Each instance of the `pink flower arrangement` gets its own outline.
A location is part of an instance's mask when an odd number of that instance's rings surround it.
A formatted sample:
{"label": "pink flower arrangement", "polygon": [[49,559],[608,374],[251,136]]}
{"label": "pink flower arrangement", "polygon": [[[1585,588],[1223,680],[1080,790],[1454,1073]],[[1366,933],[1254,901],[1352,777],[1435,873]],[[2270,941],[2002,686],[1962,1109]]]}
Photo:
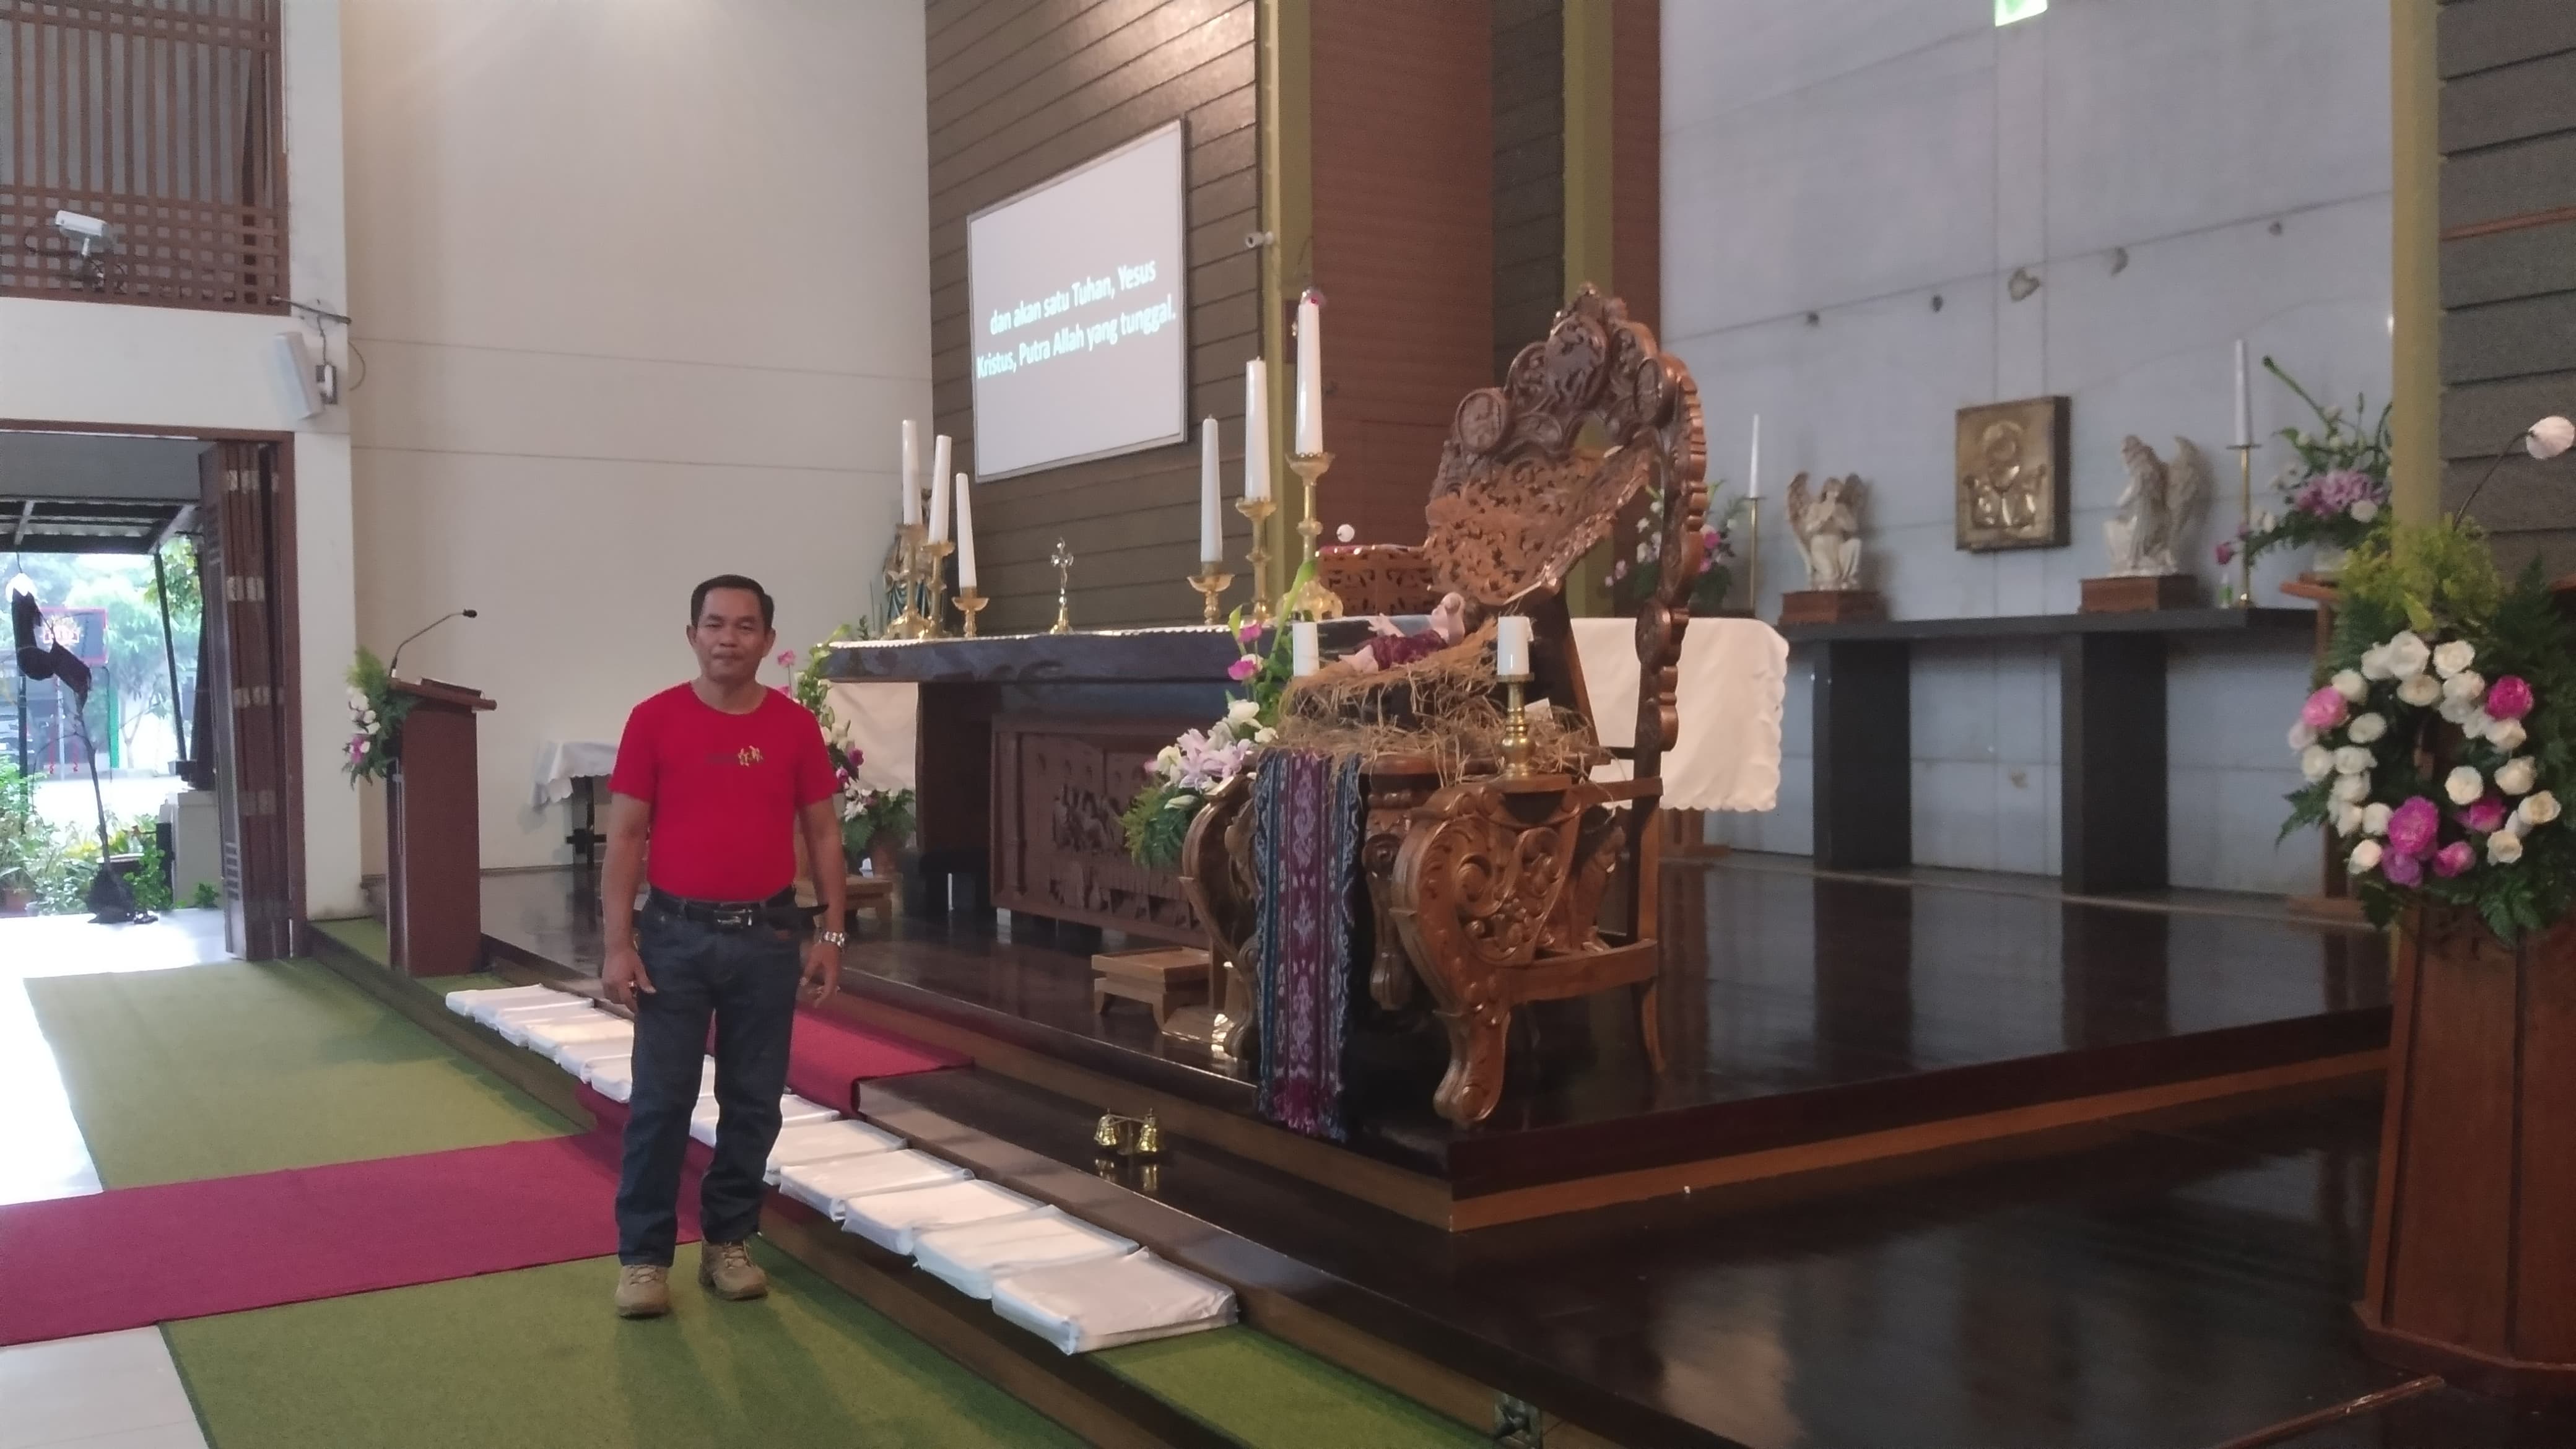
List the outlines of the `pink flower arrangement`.
{"label": "pink flower arrangement", "polygon": [[2214,553],[2217,564],[2223,567],[2233,563],[2236,545],[2232,540],[2222,540],[2215,545]]}
{"label": "pink flower arrangement", "polygon": [[2432,864],[2435,874],[2444,878],[2456,877],[2470,868],[2474,860],[2474,852],[2468,841],[2460,840],[2445,846],[2434,856]]}
{"label": "pink flower arrangement", "polygon": [[2330,686],[2320,688],[2307,699],[2301,709],[2301,721],[2310,728],[2322,731],[2342,724],[2349,715],[2349,704],[2337,690]]}
{"label": "pink flower arrangement", "polygon": [[2395,884],[2410,887],[2420,885],[2423,878],[2423,861],[2416,856],[2392,851],[2384,856],[2381,867],[2386,879]]}
{"label": "pink flower arrangement", "polygon": [[362,733],[351,736],[348,746],[349,762],[353,767],[362,761],[368,749],[368,736]]}
{"label": "pink flower arrangement", "polygon": [[2527,715],[2535,704],[2534,694],[2528,682],[2519,676],[2508,675],[2495,680],[2489,687],[2483,708],[2490,717],[2500,720],[2520,719]]}
{"label": "pink flower arrangement", "polygon": [[2375,506],[2386,501],[2386,489],[2369,474],[2356,470],[2344,469],[2327,472],[2298,489],[2289,502],[2291,507],[2323,518],[2350,512],[2355,504],[2367,502]]}
{"label": "pink flower arrangement", "polygon": [[2460,812],[2458,817],[2464,828],[2481,835],[2491,834],[2503,828],[2508,812],[2503,797],[2491,793]]}
{"label": "pink flower arrangement", "polygon": [[2417,862],[2434,851],[2439,825],[2439,811],[2430,799],[2417,795],[2400,804],[2392,814],[2388,826],[2389,857],[2386,868],[2391,879],[2398,879],[2396,864],[2398,857]]}
{"label": "pink flower arrangement", "polygon": [[1231,680],[1239,683],[1249,679],[1261,669],[1261,662],[1258,657],[1246,654],[1241,656],[1228,667],[1228,675]]}
{"label": "pink flower arrangement", "polygon": [[796,652],[792,649],[784,649],[777,655],[775,661],[781,668],[794,668],[797,660]]}
{"label": "pink flower arrangement", "polygon": [[1264,628],[1260,623],[1247,621],[1238,626],[1237,633],[1239,646],[1249,646],[1257,640]]}

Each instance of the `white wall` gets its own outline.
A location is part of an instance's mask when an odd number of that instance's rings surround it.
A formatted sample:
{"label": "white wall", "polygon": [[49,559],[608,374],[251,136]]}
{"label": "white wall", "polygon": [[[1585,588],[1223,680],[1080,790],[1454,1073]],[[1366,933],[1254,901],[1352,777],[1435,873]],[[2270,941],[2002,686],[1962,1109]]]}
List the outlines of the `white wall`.
{"label": "white wall", "polygon": [[906,0],[661,0],[654,4],[529,5],[519,0],[352,6],[346,36],[353,313],[369,376],[353,400],[361,636],[381,648],[453,607],[482,611],[414,645],[405,668],[481,687],[500,703],[482,726],[482,826],[486,868],[565,860],[566,807],[531,807],[532,760],[546,739],[614,738],[634,702],[692,672],[681,637],[691,585],[719,571],[759,576],[779,599],[781,644],[800,648],[866,610],[894,522],[897,421],[930,414],[923,10]]}
{"label": "white wall", "polygon": [[[1796,471],[1858,473],[1868,482],[1868,575],[1898,618],[2074,612],[2083,576],[2107,572],[2100,531],[2123,484],[2119,440],[2134,432],[2169,454],[2177,432],[2197,440],[2229,477],[2192,557],[2206,580],[2219,581],[2206,544],[2237,524],[2229,454],[2231,341],[2239,335],[2332,399],[2389,393],[2390,129],[2386,24],[2348,0],[2059,0],[2041,17],[1997,30],[1988,0],[1699,0],[1664,7],[1664,336],[1692,365],[1710,412],[1711,473],[1740,495],[1750,415],[1762,414],[1768,494]],[[1914,830],[1919,863],[2038,872],[2058,870],[2056,678],[2044,647],[1920,649],[1914,671]],[[2177,645],[2168,704],[2174,882],[2270,891],[2314,888],[2317,853],[2304,837],[2273,849],[2284,793],[2299,783],[2279,740],[2305,679],[2305,635],[2267,647]],[[1950,464],[1958,407],[2049,392],[2073,397],[2072,547],[1983,556],[1954,550]],[[1726,823],[1734,844],[1802,853],[1812,848],[1805,660],[1793,675],[1780,809]],[[1774,505],[1767,505],[1762,608],[1804,581]],[[2293,397],[2259,377],[2253,414],[2258,434],[2307,420]],[[2303,561],[2279,556],[2256,573],[2258,599],[2284,605],[2275,587]],[[2043,285],[2016,304],[2005,281],[2022,266]],[[2273,444],[2255,457],[2257,486],[2288,456]]]}
{"label": "white wall", "polygon": [[[0,418],[173,429],[292,430],[299,579],[307,907],[318,918],[360,910],[358,803],[337,776],[345,718],[342,678],[355,643],[349,546],[350,472],[346,412],[337,406],[301,423],[284,416],[271,381],[267,348],[273,335],[299,325],[286,316],[0,297]],[[341,205],[339,0],[284,0],[283,30],[290,285],[295,298],[344,312],[345,250]],[[345,360],[335,337],[330,357]]]}

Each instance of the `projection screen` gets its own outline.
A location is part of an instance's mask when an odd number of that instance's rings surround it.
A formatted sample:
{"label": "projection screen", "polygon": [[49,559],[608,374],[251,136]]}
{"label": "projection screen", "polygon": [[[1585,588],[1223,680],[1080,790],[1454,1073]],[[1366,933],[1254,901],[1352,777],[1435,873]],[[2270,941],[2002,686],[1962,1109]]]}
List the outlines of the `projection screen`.
{"label": "projection screen", "polygon": [[1182,441],[1187,437],[1187,327],[1183,128],[1177,121],[969,218],[967,239],[973,363],[974,460],[980,477],[990,479]]}

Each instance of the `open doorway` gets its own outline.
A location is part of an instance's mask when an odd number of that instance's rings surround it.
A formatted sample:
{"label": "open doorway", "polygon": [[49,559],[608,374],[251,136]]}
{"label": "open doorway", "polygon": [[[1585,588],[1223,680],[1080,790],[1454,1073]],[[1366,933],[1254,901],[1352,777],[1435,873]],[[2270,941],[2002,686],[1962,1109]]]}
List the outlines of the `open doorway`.
{"label": "open doorway", "polygon": [[127,876],[145,906],[220,906],[228,949],[254,959],[288,954],[301,908],[301,784],[291,766],[296,748],[290,454],[279,436],[208,437],[16,423],[0,425],[0,591],[32,594],[49,635],[89,664],[94,680],[84,709],[57,683],[0,674],[0,911],[75,912],[102,859]]}

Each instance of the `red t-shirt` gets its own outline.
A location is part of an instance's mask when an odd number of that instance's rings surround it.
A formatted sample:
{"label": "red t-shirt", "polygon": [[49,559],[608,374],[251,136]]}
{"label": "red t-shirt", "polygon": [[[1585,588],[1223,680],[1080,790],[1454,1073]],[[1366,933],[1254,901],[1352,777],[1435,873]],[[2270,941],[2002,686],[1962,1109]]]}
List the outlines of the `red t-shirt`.
{"label": "red t-shirt", "polygon": [[799,809],[835,794],[834,771],[816,718],[781,691],[769,690],[750,713],[730,714],[708,705],[685,683],[648,698],[629,714],[610,781],[611,792],[644,801],[651,809],[650,884],[673,894],[698,900],[743,901],[767,899],[795,881],[794,822]]}

